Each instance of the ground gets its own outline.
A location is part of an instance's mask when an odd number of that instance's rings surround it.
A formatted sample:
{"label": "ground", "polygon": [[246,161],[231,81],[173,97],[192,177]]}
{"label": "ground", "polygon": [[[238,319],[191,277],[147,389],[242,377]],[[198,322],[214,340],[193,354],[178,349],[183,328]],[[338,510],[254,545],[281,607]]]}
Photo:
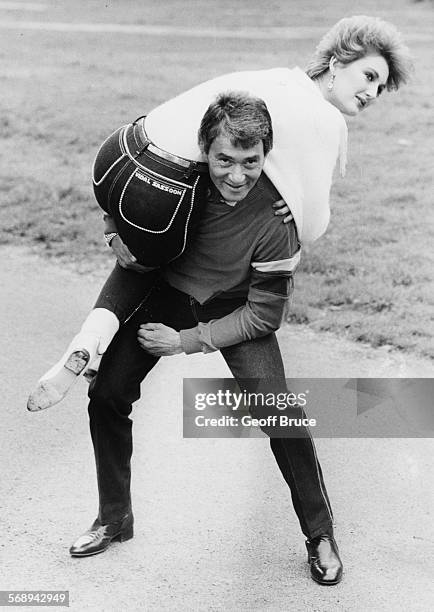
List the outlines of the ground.
{"label": "ground", "polygon": [[[433,446],[433,439],[317,439],[317,446],[337,521],[336,532],[346,571],[342,584],[332,588],[321,587],[310,580],[304,545],[288,493],[264,439],[182,439],[182,380],[186,377],[225,377],[229,372],[218,354],[168,357],[151,373],[143,389],[144,397],[134,409],[135,448],[133,462],[133,500],[136,524],[134,540],[112,546],[105,554],[87,559],[71,559],[67,547],[95,518],[97,503],[92,449],[87,429],[86,384],[81,380],[63,404],[41,413],[28,413],[25,408],[28,391],[41,372],[48,367],[78,326],[96,294],[102,274],[85,277],[49,263],[27,250],[3,248],[0,252],[4,265],[0,272],[3,349],[0,364],[3,386],[1,512],[0,589],[69,589],[72,611],[164,610],[358,612],[427,612],[434,597],[429,561],[434,551],[432,487],[428,483]],[[330,376],[429,376],[431,363],[383,349],[375,349],[289,325],[279,336],[287,373],[293,377]]]}

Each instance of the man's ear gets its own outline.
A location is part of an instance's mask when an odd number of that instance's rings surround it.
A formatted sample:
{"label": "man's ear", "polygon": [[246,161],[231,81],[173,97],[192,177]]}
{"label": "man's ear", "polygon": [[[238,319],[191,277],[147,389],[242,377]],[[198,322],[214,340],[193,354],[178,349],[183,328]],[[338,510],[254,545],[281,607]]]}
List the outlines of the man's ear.
{"label": "man's ear", "polygon": [[208,159],[208,155],[205,151],[204,145],[203,141],[199,141],[198,143],[199,147],[201,153],[204,158]]}

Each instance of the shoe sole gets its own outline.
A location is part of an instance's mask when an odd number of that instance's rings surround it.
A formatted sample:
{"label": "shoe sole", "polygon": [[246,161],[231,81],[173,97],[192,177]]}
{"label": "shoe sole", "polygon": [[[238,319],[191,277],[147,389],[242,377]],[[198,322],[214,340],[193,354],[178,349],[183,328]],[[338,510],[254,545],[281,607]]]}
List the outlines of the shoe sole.
{"label": "shoe sole", "polygon": [[71,353],[61,369],[56,374],[49,378],[40,381],[36,389],[31,394],[28,400],[27,406],[27,410],[33,412],[44,410],[60,402],[66,395],[79,376],[86,367],[90,360],[90,353],[85,349],[81,349]]}
{"label": "shoe sole", "polygon": [[134,534],[133,528],[132,528],[113,536],[113,537],[104,548],[92,552],[86,553],[75,553],[70,551],[70,555],[73,557],[85,557],[94,556],[100,554],[104,552],[109,548],[112,543],[116,541],[120,542],[124,542],[129,540],[133,538]]}

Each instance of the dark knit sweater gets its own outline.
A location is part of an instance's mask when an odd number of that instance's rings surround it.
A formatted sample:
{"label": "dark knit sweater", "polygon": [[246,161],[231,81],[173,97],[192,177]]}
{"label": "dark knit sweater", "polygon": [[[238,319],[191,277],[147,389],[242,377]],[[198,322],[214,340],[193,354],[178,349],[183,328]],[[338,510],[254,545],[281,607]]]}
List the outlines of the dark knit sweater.
{"label": "dark knit sweater", "polygon": [[200,323],[194,328],[180,331],[184,352],[191,353],[200,351],[209,352],[272,332],[280,326],[285,305],[291,289],[293,272],[299,260],[299,246],[294,221],[284,225],[280,216],[274,216],[271,205],[281,197],[267,177],[263,174],[244,200],[232,205],[223,202],[215,191],[210,193],[202,218],[189,247],[181,257],[175,260],[166,268],[165,275],[168,282],[176,288],[194,297],[201,305],[215,298],[245,298],[245,304],[228,315],[208,323]]}

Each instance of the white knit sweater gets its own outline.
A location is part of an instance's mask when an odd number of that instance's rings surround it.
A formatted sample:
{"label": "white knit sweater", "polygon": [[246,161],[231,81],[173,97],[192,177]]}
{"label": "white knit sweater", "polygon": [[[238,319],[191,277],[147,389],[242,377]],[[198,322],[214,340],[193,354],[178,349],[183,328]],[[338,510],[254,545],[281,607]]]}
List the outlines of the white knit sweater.
{"label": "white knit sweater", "polygon": [[314,241],[324,233],[328,225],[330,214],[329,198],[334,168],[339,156],[341,173],[345,172],[347,129],[343,116],[335,107],[325,100],[316,84],[301,69],[275,68],[267,70],[239,72],[221,76],[201,84],[159,106],[150,112],[146,119],[146,131],[152,142],[162,149],[188,159],[204,161],[197,143],[197,134],[201,120],[208,106],[219,93],[230,91],[244,91],[263,99],[266,103],[272,119],[274,135],[274,146],[266,159],[264,170],[289,206],[294,217],[300,242],[304,243]]}

